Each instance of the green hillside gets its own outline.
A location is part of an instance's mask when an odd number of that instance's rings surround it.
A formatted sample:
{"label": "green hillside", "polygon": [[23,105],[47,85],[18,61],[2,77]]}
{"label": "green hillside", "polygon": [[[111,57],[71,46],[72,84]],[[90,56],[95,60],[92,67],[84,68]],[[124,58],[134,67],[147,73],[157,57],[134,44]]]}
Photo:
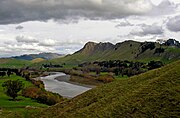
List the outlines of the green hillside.
{"label": "green hillside", "polygon": [[[47,105],[39,103],[36,103],[38,102],[34,100],[29,98],[26,98],[22,96],[21,95],[16,98],[19,100],[15,101],[9,100],[11,98],[9,97],[4,93],[4,89],[3,89],[2,85],[5,81],[12,80],[18,80],[22,81],[25,85],[25,87],[34,86],[31,82],[27,81],[23,78],[15,75],[11,75],[10,77],[6,76],[4,77],[0,77],[0,118],[5,118],[10,117],[12,116],[10,115],[16,112],[20,113],[24,115],[25,115],[25,114],[28,109],[25,107],[29,106],[34,107],[43,108],[47,107]],[[13,116],[11,117],[16,117],[15,116]],[[18,117],[17,115],[16,118],[17,117]]]}
{"label": "green hillside", "polygon": [[96,88],[76,97],[73,99],[60,103],[45,110],[38,114],[31,114],[31,117],[43,117],[48,118],[53,117],[82,118],[94,118],[99,117],[104,118],[110,117],[114,118],[125,117],[135,117],[139,118],[146,117],[179,117],[180,115],[180,74],[180,60],[170,64],[158,69],[146,72],[146,73],[135,76],[130,78],[131,79],[119,80],[115,81],[109,84],[104,85]]}
{"label": "green hillside", "polygon": [[68,65],[76,65],[80,63],[92,61],[114,60],[123,60],[136,61],[140,61],[147,62],[151,60],[162,61],[167,63],[170,62],[180,59],[180,48],[175,46],[172,46],[162,45],[158,43],[152,42],[142,42],[128,41],[124,41],[126,42],[118,43],[115,45],[114,45],[110,43],[100,43],[88,42],[82,49],[75,53],[71,55],[66,56],[61,58],[55,59],[54,59],[50,62],[55,63],[61,64],[65,63]]}
{"label": "green hillside", "polygon": [[8,58],[3,58],[1,59],[0,60],[0,68],[20,68],[31,64],[32,62],[24,60],[20,60]]}

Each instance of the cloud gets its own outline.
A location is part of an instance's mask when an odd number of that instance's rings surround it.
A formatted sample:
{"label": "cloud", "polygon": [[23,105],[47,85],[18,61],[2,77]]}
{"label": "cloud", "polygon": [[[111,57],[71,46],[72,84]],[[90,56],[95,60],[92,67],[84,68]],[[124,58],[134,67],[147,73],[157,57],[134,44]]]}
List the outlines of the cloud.
{"label": "cloud", "polygon": [[175,16],[175,17],[169,19],[166,25],[169,30],[173,32],[180,32],[180,14],[179,16]]}
{"label": "cloud", "polygon": [[45,21],[49,19],[62,20],[67,20],[83,18],[94,19],[113,19],[120,18],[131,15],[139,15],[144,14],[148,12],[152,9],[152,3],[148,0],[12,0],[1,0],[0,3],[0,24],[20,23],[20,22],[37,20],[41,21]]}
{"label": "cloud", "polygon": [[20,25],[15,28],[15,29],[20,30],[24,28],[24,27]]}
{"label": "cloud", "polygon": [[23,51],[25,53],[31,53],[34,52],[32,53],[41,52],[52,52],[50,51],[54,52],[56,50],[53,48],[47,47],[49,48],[42,46],[40,46],[36,44],[12,44],[14,45],[9,45],[5,48],[8,49],[15,53],[20,52],[22,55]]}
{"label": "cloud", "polygon": [[135,26],[128,21],[129,20],[124,20],[124,22],[122,22],[115,26],[117,28],[122,27],[133,26]]}
{"label": "cloud", "polygon": [[175,3],[168,0],[163,0],[158,6],[154,6],[151,12],[149,13],[152,15],[156,15],[154,16],[159,15],[165,15],[174,13],[177,9],[178,8],[178,4],[175,4]]}
{"label": "cloud", "polygon": [[139,25],[141,24],[138,25],[142,27],[138,30],[138,29],[131,31],[129,35],[143,36],[150,35],[159,35],[163,34],[164,30],[163,30],[162,26],[158,26],[157,24],[148,25],[144,24]]}
{"label": "cloud", "polygon": [[30,36],[26,36],[20,35],[22,36],[17,36],[16,39],[17,42],[22,43],[36,43],[40,42],[36,39]]}
{"label": "cloud", "polygon": [[40,46],[54,46],[58,43],[54,40],[52,39],[45,39],[44,41],[39,43]]}

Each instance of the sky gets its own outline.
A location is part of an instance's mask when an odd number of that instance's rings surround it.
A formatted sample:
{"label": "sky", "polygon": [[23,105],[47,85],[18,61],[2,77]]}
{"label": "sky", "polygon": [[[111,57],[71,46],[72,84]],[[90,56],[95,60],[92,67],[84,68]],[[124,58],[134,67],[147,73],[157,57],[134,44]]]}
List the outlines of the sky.
{"label": "sky", "polygon": [[158,39],[166,39],[173,38],[180,41],[180,0],[0,0],[0,57],[7,57],[25,54],[30,54],[46,52],[50,52],[64,54],[71,54],[80,49],[84,46],[84,44],[90,41],[99,42],[110,42],[114,44],[127,40],[144,41],[155,41]]}

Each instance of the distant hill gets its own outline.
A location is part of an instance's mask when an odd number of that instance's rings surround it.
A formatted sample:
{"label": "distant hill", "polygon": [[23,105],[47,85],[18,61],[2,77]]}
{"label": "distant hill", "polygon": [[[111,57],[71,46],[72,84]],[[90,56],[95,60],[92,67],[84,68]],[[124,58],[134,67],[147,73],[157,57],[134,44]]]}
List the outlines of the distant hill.
{"label": "distant hill", "polygon": [[16,59],[25,60],[33,60],[37,58],[43,58],[41,59],[49,60],[57,58],[64,56],[63,54],[51,53],[41,53],[37,54],[34,54],[24,55],[12,57],[12,58]]}
{"label": "distant hill", "polygon": [[30,61],[33,63],[39,63],[44,61],[46,60],[41,58],[37,58]]}
{"label": "distant hill", "polygon": [[21,60],[10,58],[0,58],[0,68],[21,68],[25,66],[30,66],[28,65],[32,64],[32,62],[25,60]]}
{"label": "distant hill", "polygon": [[122,60],[143,61],[158,60],[166,62],[169,62],[180,59],[180,43],[177,41],[173,39],[170,39],[168,40],[162,44],[155,42],[139,42],[128,40],[130,41],[126,41],[119,43],[115,44],[115,45],[108,42],[106,43],[98,43],[90,42],[86,43],[84,47],[80,50],[71,55],[68,55],[62,58],[53,59],[52,62],[57,63],[76,64],[77,64],[90,61],[94,61],[113,60]]}
{"label": "distant hill", "polygon": [[37,117],[50,118],[48,117],[63,118],[118,118],[120,117],[125,118],[129,118],[133,117],[137,118],[156,117],[179,117],[180,113],[180,96],[179,92],[180,88],[180,59],[179,61],[172,63],[161,68],[146,72],[146,73],[135,76],[125,80],[118,80],[111,83],[103,85],[91,90],[84,93],[72,99],[58,104],[40,112],[36,114],[34,112],[30,114],[32,118]]}

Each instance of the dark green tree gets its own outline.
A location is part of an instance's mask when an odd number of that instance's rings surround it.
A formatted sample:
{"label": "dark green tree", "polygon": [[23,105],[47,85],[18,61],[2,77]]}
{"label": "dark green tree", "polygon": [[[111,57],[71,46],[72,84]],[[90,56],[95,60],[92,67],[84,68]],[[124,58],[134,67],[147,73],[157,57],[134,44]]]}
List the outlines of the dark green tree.
{"label": "dark green tree", "polygon": [[2,85],[2,86],[5,90],[6,95],[13,98],[14,101],[17,96],[18,96],[18,92],[24,88],[24,85],[22,81],[18,80],[7,80],[9,81],[5,81]]}
{"label": "dark green tree", "polygon": [[10,70],[9,71],[8,69],[7,74],[9,78],[11,74],[12,74]]}

